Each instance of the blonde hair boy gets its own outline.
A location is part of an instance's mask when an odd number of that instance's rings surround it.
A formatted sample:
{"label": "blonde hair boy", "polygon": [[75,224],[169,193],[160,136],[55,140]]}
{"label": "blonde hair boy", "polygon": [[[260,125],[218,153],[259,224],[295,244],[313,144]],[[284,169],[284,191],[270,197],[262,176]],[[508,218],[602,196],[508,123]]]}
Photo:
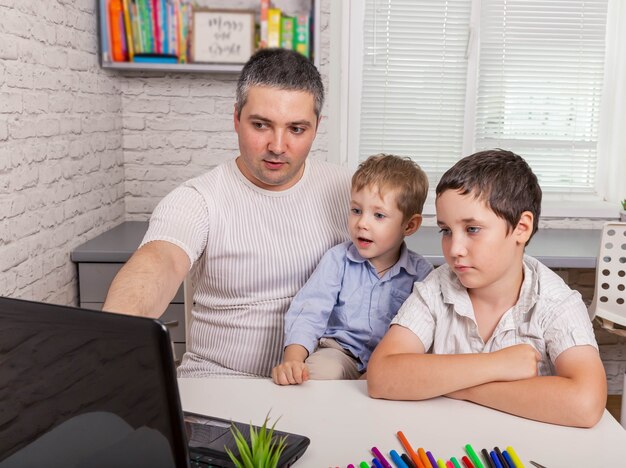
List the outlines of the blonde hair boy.
{"label": "blonde hair boy", "polygon": [[283,362],[272,370],[272,377],[275,383],[283,385],[299,384],[309,379],[358,379],[366,370],[370,355],[384,334],[400,306],[408,296],[415,282],[423,280],[432,270],[431,264],[419,255],[407,249],[404,238],[416,232],[421,224],[421,213],[428,190],[428,179],[416,163],[409,159],[391,155],[379,154],[369,158],[359,166],[352,179],[351,202],[348,224],[351,240],[334,247],[327,252],[310,278],[294,299],[285,318],[285,350]]}

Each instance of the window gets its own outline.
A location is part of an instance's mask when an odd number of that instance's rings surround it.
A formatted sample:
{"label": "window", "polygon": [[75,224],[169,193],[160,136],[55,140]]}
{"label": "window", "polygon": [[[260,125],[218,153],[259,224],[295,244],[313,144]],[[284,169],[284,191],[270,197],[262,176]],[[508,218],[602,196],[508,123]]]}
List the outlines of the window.
{"label": "window", "polygon": [[[525,157],[539,178],[546,200],[600,201],[607,198],[607,182],[619,145],[603,145],[601,141],[607,132],[601,120],[613,105],[606,96],[607,86],[614,92],[612,77],[604,75],[612,56],[605,40],[607,36],[607,0],[389,0],[350,1],[349,21],[350,29],[349,85],[351,97],[347,105],[347,162],[353,166],[371,154],[385,152],[414,157],[428,174],[433,188],[444,171],[462,156],[483,149],[498,147],[512,150]],[[618,16],[625,17],[623,2],[616,1],[621,12]],[[613,201],[626,196],[613,191]],[[615,216],[617,206],[611,211],[604,216]]]}

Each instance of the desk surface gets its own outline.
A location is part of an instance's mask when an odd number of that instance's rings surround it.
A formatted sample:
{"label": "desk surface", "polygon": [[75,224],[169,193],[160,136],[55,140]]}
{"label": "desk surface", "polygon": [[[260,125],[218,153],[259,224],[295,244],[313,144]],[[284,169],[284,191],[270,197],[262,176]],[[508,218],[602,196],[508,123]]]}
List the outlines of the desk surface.
{"label": "desk surface", "polygon": [[307,435],[311,440],[311,444],[297,465],[304,467],[341,467],[371,460],[370,448],[375,445],[387,456],[392,448],[401,453],[402,447],[395,433],[401,429],[415,449],[421,447],[432,452],[438,458],[462,457],[465,444],[470,443],[476,449],[513,446],[526,467],[530,467],[529,461],[533,460],[549,468],[581,466],[596,467],[623,466],[626,455],[626,432],[606,410],[601,421],[592,430],[565,427],[531,421],[470,403],[443,398],[414,402],[375,400],[367,397],[365,381],[310,381],[301,386],[281,387],[266,379],[178,379],[183,409],[260,425],[270,410],[272,422],[279,418],[277,429]]}
{"label": "desk surface", "polygon": [[[566,229],[544,229],[538,231],[531,241],[527,249],[528,254],[535,257],[551,268],[595,268],[601,237],[601,230],[587,229],[582,230]],[[75,262],[125,262],[138,247],[147,229],[148,223],[139,221],[129,221],[121,224],[74,249],[71,253],[71,259]],[[407,239],[407,245],[413,250],[421,254],[436,266],[444,263],[441,248],[439,229],[435,227],[423,227],[414,235]]]}

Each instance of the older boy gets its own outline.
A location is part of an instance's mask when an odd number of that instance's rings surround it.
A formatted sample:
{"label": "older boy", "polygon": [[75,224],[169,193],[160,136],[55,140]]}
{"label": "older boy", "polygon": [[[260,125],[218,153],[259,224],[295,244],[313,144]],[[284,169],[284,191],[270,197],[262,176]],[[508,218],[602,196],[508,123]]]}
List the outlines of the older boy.
{"label": "older boy", "polygon": [[417,284],[372,357],[368,374],[368,390],[371,397],[406,400],[419,400],[442,395],[470,401],[528,418],[559,424],[586,427],[593,426],[601,417],[606,400],[606,380],[587,310],[578,293],[570,290],[557,275],[533,258],[524,255],[524,248],[537,229],[541,200],[541,191],[536,177],[522,158],[508,151],[494,150],[477,153],[461,160],[445,173],[436,189],[437,224],[441,227],[443,252],[447,264],[440,267],[423,283]]}
{"label": "older boy", "polygon": [[363,162],[352,177],[351,212],[348,224],[351,240],[338,245],[327,252],[311,277],[294,299],[285,318],[285,350],[283,362],[272,370],[272,377],[275,383],[284,385],[301,383],[309,379],[356,379],[365,371],[372,351],[386,331],[391,320],[410,293],[414,282],[423,280],[432,270],[431,264],[419,255],[407,249],[403,238],[416,232],[421,223],[421,213],[428,189],[428,180],[423,171],[412,160],[389,155],[376,155]]}

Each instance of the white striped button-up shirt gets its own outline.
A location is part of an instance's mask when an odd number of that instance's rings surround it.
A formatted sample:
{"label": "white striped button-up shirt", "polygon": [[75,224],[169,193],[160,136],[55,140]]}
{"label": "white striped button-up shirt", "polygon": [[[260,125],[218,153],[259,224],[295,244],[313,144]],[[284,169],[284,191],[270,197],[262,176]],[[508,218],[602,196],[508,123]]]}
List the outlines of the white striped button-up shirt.
{"label": "white striped button-up shirt", "polygon": [[532,257],[524,256],[524,278],[517,303],[502,316],[491,337],[485,343],[480,335],[469,295],[448,265],[442,265],[421,283],[416,283],[412,294],[402,306],[392,324],[402,325],[415,333],[422,342],[425,348],[434,354],[458,354],[491,352],[522,343],[531,344],[542,356],[538,367],[539,375],[553,375],[555,361],[560,353],[573,346],[588,345],[598,348],[588,312],[579,293],[569,288],[558,275]]}

